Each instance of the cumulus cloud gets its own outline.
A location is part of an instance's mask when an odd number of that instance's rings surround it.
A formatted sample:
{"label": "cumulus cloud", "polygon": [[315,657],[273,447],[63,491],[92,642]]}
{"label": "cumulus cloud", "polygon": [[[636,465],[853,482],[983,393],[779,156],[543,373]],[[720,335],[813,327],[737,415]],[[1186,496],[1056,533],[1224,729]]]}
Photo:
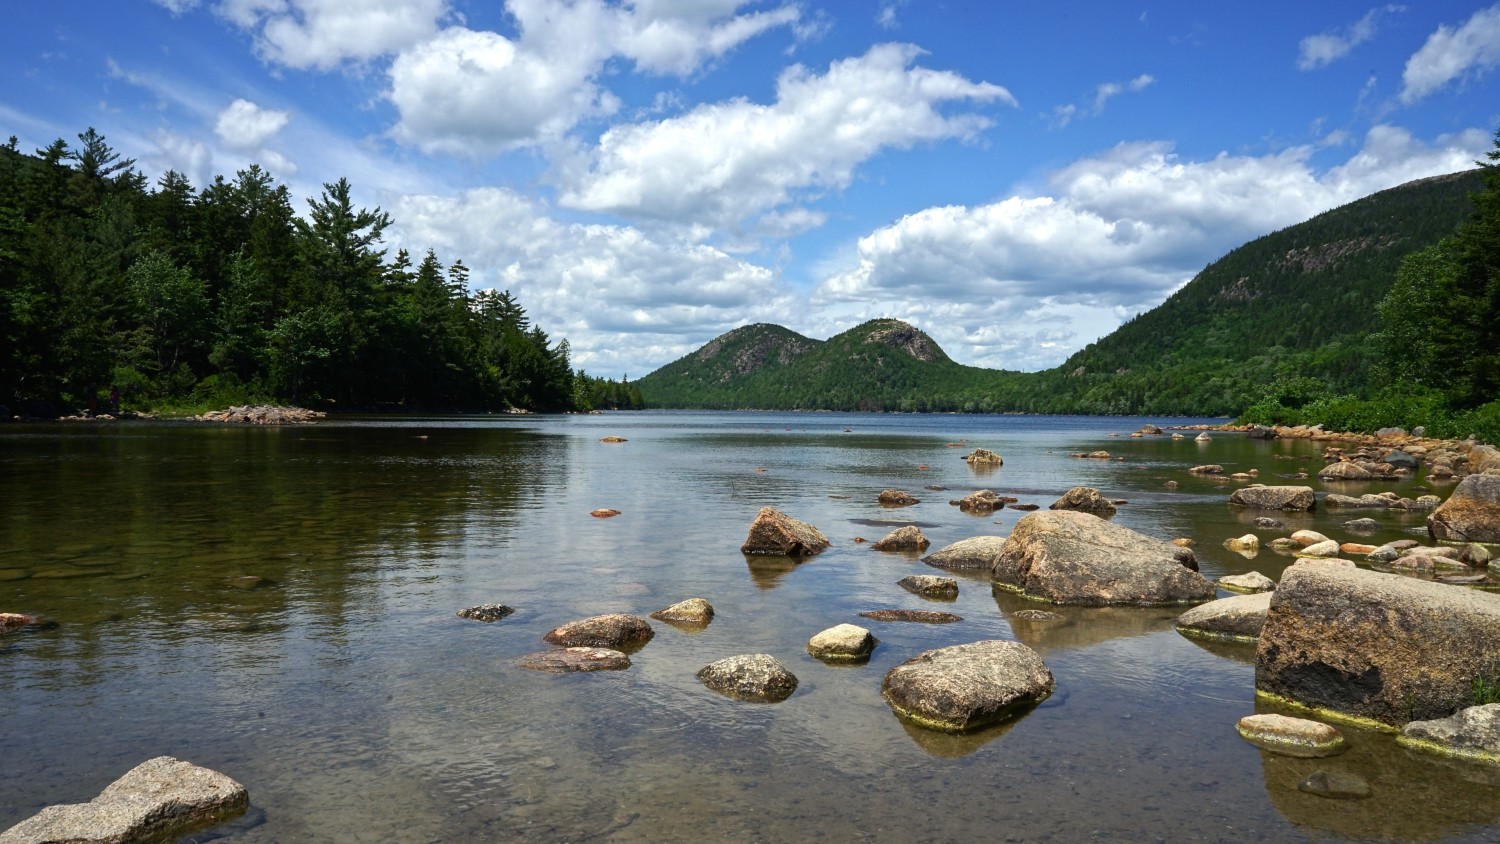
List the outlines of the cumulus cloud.
{"label": "cumulus cloud", "polygon": [[303,69],[330,69],[348,61],[367,61],[404,49],[431,36],[448,10],[447,0],[225,0],[218,8],[222,15],[242,28],[254,32],[257,53],[267,62]]}
{"label": "cumulus cloud", "polygon": [[1387,5],[1372,9],[1356,22],[1341,29],[1303,38],[1299,44],[1298,68],[1302,70],[1312,70],[1329,64],[1348,54],[1357,46],[1373,38],[1377,31],[1381,17],[1405,11],[1404,7],[1397,5]]}
{"label": "cumulus cloud", "polygon": [[475,270],[470,287],[510,289],[537,323],[544,326],[554,338],[569,337],[577,365],[604,373],[619,373],[648,361],[664,363],[691,351],[709,337],[751,321],[786,322],[793,311],[791,295],[784,290],[773,271],[701,244],[656,240],[631,227],[562,223],[532,201],[504,188],[480,188],[456,196],[406,195],[394,204],[392,241],[416,249],[434,248],[443,262],[461,259]]}
{"label": "cumulus cloud", "polygon": [[1403,74],[1403,89],[1400,95],[1402,103],[1410,105],[1430,95],[1451,82],[1469,75],[1478,75],[1493,69],[1500,61],[1500,4],[1478,11],[1464,23],[1456,28],[1441,25],[1407,62]]}
{"label": "cumulus cloud", "polygon": [[214,131],[225,144],[236,149],[256,149],[261,147],[285,127],[289,120],[289,112],[264,109],[246,99],[237,99],[220,113],[216,121]]}
{"label": "cumulus cloud", "polygon": [[[1075,349],[1116,327],[1126,315],[1151,308],[1205,265],[1241,243],[1381,189],[1421,177],[1467,169],[1486,144],[1487,135],[1477,129],[1425,143],[1396,127],[1377,126],[1366,135],[1362,148],[1344,163],[1320,173],[1311,162],[1311,148],[1296,148],[1261,157],[1221,155],[1206,161],[1184,161],[1165,143],[1125,143],[1103,154],[1082,160],[1051,174],[1049,196],[1012,196],[987,205],[927,208],[859,239],[855,259],[823,280],[813,300],[820,304],[857,303],[868,310],[908,302],[952,303],[950,332],[982,337],[985,325],[1001,324],[1033,339],[1023,348],[987,347],[977,341],[949,353],[990,366],[1033,368],[1057,364]],[[1056,329],[1034,330],[1041,317],[1069,313],[1102,329],[1067,340]]]}
{"label": "cumulus cloud", "polygon": [[882,150],[953,138],[971,138],[991,124],[987,117],[970,112],[948,115],[939,107],[951,102],[1016,104],[1009,91],[995,84],[970,81],[954,73],[911,66],[921,51],[912,45],[884,44],[873,47],[863,56],[835,62],[820,76],[799,65],[785,70],[778,79],[776,101],[767,106],[740,99],[699,106],[686,114],[658,121],[616,126],[602,135],[587,167],[566,172],[561,202],[568,207],[637,217],[729,227],[817,192],[846,187],[859,165]]}

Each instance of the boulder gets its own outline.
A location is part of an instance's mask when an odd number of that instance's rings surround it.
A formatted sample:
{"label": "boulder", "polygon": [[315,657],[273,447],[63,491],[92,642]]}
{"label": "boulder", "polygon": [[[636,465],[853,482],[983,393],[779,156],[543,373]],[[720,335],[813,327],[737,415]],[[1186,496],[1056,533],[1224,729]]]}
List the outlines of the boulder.
{"label": "boulder", "polygon": [[1256,689],[1261,694],[1388,725],[1449,716],[1472,695],[1476,680],[1495,670],[1493,650],[1478,644],[1500,641],[1500,600],[1483,592],[1355,568],[1300,565],[1289,567],[1274,593],[1257,652]]}
{"label": "boulder", "polygon": [[1381,458],[1381,462],[1392,466],[1399,469],[1407,469],[1414,470],[1418,468],[1419,462],[1415,456],[1400,450],[1390,450]]}
{"label": "boulder", "polygon": [[1163,433],[1163,431],[1159,426],[1149,423],[1140,427],[1137,432],[1144,435],[1159,435]]}
{"label": "boulder", "polygon": [[166,755],[143,762],[106,787],[99,795],[87,803],[51,806],[0,834],[0,842],[11,844],[50,842],[73,844],[114,844],[118,842],[178,840],[188,834],[235,818],[248,810],[249,796],[243,785],[222,774]]}
{"label": "boulder", "polygon": [[519,658],[516,664],[523,668],[552,673],[589,672],[603,670],[622,670],[631,666],[630,658],[624,653],[613,649],[597,647],[568,647],[535,653]]}
{"label": "boulder", "polygon": [[1258,537],[1253,534],[1246,534],[1240,537],[1227,539],[1223,542],[1223,546],[1228,550],[1253,553],[1259,550],[1260,543]]}
{"label": "boulder", "polygon": [[1244,739],[1257,746],[1275,753],[1301,758],[1319,758],[1335,755],[1348,749],[1348,744],[1341,732],[1332,726],[1315,721],[1276,714],[1257,714],[1244,717],[1237,723],[1237,730]]}
{"label": "boulder", "polygon": [[1041,511],[1022,518],[1015,526],[991,575],[997,587],[1055,603],[1082,605],[1162,605],[1198,603],[1215,598],[1215,586],[1196,571],[1197,559],[1191,550],[1141,534],[1084,512],[1064,511]]}
{"label": "boulder", "polygon": [[0,614],[0,634],[8,633],[29,626],[38,624],[37,617],[25,614],[4,612]]}
{"label": "boulder", "polygon": [[640,649],[654,637],[654,631],[646,620],[636,616],[621,614],[610,614],[592,617],[569,623],[549,631],[543,638],[544,642],[565,647],[597,647],[631,651]]}
{"label": "boulder", "polygon": [[1286,525],[1279,520],[1272,518],[1263,516],[1253,519],[1253,525],[1263,529],[1283,529]]}
{"label": "boulder", "polygon": [[716,615],[713,606],[704,598],[694,596],[651,614],[651,618],[672,624],[688,626],[707,626]]}
{"label": "boulder", "polygon": [[1472,474],[1483,474],[1492,469],[1500,468],[1500,448],[1486,444],[1474,445],[1468,452],[1467,457],[1468,470]]}
{"label": "boulder", "polygon": [[858,613],[861,617],[883,622],[910,622],[932,624],[945,624],[963,621],[962,617],[952,613],[922,610],[894,609],[885,609]]}
{"label": "boulder", "polygon": [[1003,465],[1003,458],[996,453],[987,449],[977,448],[963,458],[964,460],[972,465],[985,465],[996,466]]}
{"label": "boulder", "polygon": [[1313,489],[1305,486],[1251,486],[1235,490],[1230,496],[1229,503],[1258,509],[1297,511],[1307,511],[1315,508],[1316,502]]}
{"label": "boulder", "polygon": [[912,575],[901,579],[897,584],[907,591],[925,597],[948,600],[956,599],[959,591],[957,581],[953,578],[930,575]]}
{"label": "boulder", "polygon": [[590,515],[595,518],[606,519],[621,515],[621,511],[610,508],[599,508],[590,512]]}
{"label": "boulder", "polygon": [[1194,467],[1188,470],[1192,474],[1208,474],[1217,475],[1225,473],[1222,465],[1214,464],[1207,464]]}
{"label": "boulder", "polygon": [[1319,770],[1312,773],[1298,783],[1297,788],[1302,792],[1330,799],[1341,799],[1345,800],[1369,798],[1372,794],[1371,788],[1368,782],[1358,775],[1342,771]]}
{"label": "boulder", "polygon": [[[1500,765],[1500,703],[1489,703],[1463,709],[1448,718],[1410,722],[1405,725],[1397,741],[1401,745],[1450,756],[1457,756]],[[1493,677],[1493,681],[1500,682],[1500,677]]]}
{"label": "boulder", "polygon": [[1433,538],[1442,541],[1500,543],[1500,474],[1471,474],[1459,483],[1450,496],[1427,519],[1428,529]]}
{"label": "boulder", "polygon": [[915,525],[907,525],[893,531],[871,545],[873,549],[884,551],[922,551],[929,547],[931,543]]}
{"label": "boulder", "polygon": [[1245,574],[1220,577],[1217,585],[1227,590],[1246,594],[1272,591],[1275,587],[1275,582],[1259,572],[1250,572]]}
{"label": "boulder", "polygon": [[1329,541],[1328,537],[1315,531],[1303,529],[1294,532],[1290,538],[1300,546],[1304,547],[1320,543]]}
{"label": "boulder", "polygon": [[868,657],[877,643],[868,629],[852,624],[840,624],[814,635],[808,642],[807,649],[814,657],[830,660],[856,660]]}
{"label": "boulder", "polygon": [[1002,509],[1005,505],[1005,499],[994,491],[985,489],[977,491],[948,503],[958,506],[962,511],[982,514],[991,512],[996,509]]}
{"label": "boulder", "polygon": [[878,494],[878,503],[884,506],[908,506],[920,503],[919,499],[902,490],[887,489]]}
{"label": "boulder", "polygon": [[1279,436],[1276,430],[1270,427],[1262,425],[1253,425],[1245,434],[1247,438],[1256,439],[1274,439]]}
{"label": "boulder", "polygon": [[1117,512],[1115,507],[1094,488],[1081,486],[1072,488],[1050,506],[1050,510],[1067,510],[1088,513],[1104,519],[1110,518]]}
{"label": "boulder", "polygon": [[799,681],[778,661],[768,654],[751,654],[731,657],[714,662],[699,670],[695,676],[707,687],[734,699],[765,702],[776,702],[787,699],[795,690]]}
{"label": "boulder", "polygon": [[1224,641],[1254,642],[1258,639],[1270,604],[1271,593],[1263,592],[1258,594],[1238,595],[1212,601],[1192,608],[1178,617],[1175,626],[1181,634],[1194,638]]}
{"label": "boulder", "polygon": [[929,650],[891,669],[884,678],[882,689],[884,697],[897,715],[920,726],[954,733],[975,729],[1008,720],[1045,699],[1056,685],[1050,670],[1035,652],[1021,643],[990,640]]}
{"label": "boulder", "polygon": [[1347,521],[1343,523],[1343,527],[1349,530],[1359,532],[1371,532],[1379,529],[1380,523],[1373,519],[1369,518],[1360,518]]}
{"label": "boulder", "polygon": [[992,571],[994,566],[998,563],[1006,542],[1005,538],[994,536],[980,536],[958,541],[922,558],[927,565],[943,569]]}
{"label": "boulder", "polygon": [[500,604],[483,604],[459,610],[455,613],[458,617],[490,623],[500,620],[512,614],[515,610],[508,606]]}
{"label": "boulder", "polygon": [[1353,462],[1342,461],[1330,464],[1318,472],[1318,478],[1325,480],[1369,480],[1376,476],[1373,473]]}
{"label": "boulder", "polygon": [[1317,542],[1303,547],[1297,554],[1310,557],[1337,557],[1341,551],[1340,544],[1332,540],[1326,540],[1321,542]]}
{"label": "boulder", "polygon": [[740,550],[745,554],[793,556],[810,556],[820,553],[828,547],[829,541],[816,527],[793,518],[770,507],[763,507],[750,527],[746,542]]}

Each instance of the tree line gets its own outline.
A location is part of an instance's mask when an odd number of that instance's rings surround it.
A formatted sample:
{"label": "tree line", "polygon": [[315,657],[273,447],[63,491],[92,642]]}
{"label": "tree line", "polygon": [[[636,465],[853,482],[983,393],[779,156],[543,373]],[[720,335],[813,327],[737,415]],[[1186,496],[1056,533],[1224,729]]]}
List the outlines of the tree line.
{"label": "tree line", "polygon": [[470,290],[470,271],[460,258],[445,263],[431,250],[416,258],[403,248],[390,256],[382,238],[393,221],[385,211],[356,206],[348,179],[327,183],[299,217],[288,190],[257,164],[197,189],[182,173],[168,171],[154,185],[91,127],[73,145],[61,139],[28,155],[13,136],[0,150],[0,405],[87,409],[114,389],[133,407],[218,406],[265,399],[332,408],[375,410],[417,409],[565,411],[643,406],[638,388],[627,382],[596,378],[572,369],[568,341],[553,341],[509,291]]}

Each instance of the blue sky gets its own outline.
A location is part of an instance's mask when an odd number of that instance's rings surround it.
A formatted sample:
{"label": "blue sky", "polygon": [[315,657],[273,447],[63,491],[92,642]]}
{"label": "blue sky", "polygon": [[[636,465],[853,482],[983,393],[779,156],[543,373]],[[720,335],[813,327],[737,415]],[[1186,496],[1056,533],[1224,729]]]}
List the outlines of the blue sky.
{"label": "blue sky", "polygon": [[198,185],[259,162],[293,190],[299,212],[324,183],[348,176],[360,201],[394,216],[387,244],[471,266],[471,286],[509,288],[545,330],[572,343],[575,364],[601,376],[642,375],[738,325],[771,321],[820,339],[877,316],[914,322],[964,364],[1028,370],[1048,367],[1162,300],[1206,265],[1239,244],[1391,185],[1474,166],[1500,125],[1500,6],[1476,2],[1369,3],[1017,2],[642,0],[123,0],[16,6],[0,36],[0,130],[31,150],[94,127],[153,179],[174,168]]}

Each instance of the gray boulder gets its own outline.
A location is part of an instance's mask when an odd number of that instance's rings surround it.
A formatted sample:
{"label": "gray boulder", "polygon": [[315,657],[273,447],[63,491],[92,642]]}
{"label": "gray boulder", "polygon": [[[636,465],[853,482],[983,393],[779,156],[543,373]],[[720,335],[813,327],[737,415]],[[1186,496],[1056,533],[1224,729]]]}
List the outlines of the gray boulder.
{"label": "gray boulder", "polygon": [[1318,478],[1325,480],[1368,480],[1375,477],[1374,473],[1353,462],[1343,461],[1330,464],[1319,471]]}
{"label": "gray boulder", "polygon": [[646,620],[636,616],[621,614],[608,614],[575,621],[553,629],[543,636],[544,642],[564,647],[592,647],[631,651],[640,649],[654,637],[654,631]]}
{"label": "gray boulder", "polygon": [[[1399,744],[1445,755],[1462,757],[1500,765],[1500,702],[1466,708],[1447,718],[1406,723],[1397,740]],[[1491,677],[1491,681],[1500,682],[1500,677]]]}
{"label": "gray boulder", "polygon": [[1021,643],[990,640],[929,650],[889,670],[881,687],[885,698],[897,715],[918,725],[942,731],[963,732],[1008,720],[1045,699],[1056,685],[1050,670],[1035,652]]}
{"label": "gray boulder", "polygon": [[1178,617],[1175,625],[1178,632],[1191,638],[1225,641],[1254,642],[1259,638],[1271,601],[1271,591],[1246,595],[1239,595],[1212,601],[1192,608]]}
{"label": "gray boulder", "polygon": [[1391,450],[1381,458],[1381,462],[1388,464],[1399,469],[1409,469],[1414,470],[1418,468],[1419,462],[1416,457],[1401,450]]}
{"label": "gray boulder", "polygon": [[958,570],[976,570],[991,571],[999,561],[1006,542],[1005,538],[994,536],[978,536],[956,542],[922,558],[922,562],[933,567]]}
{"label": "gray boulder", "polygon": [[1500,600],[1483,592],[1349,567],[1298,564],[1289,568],[1274,592],[1258,646],[1255,677],[1258,694],[1390,725],[1448,716],[1471,697],[1476,679],[1493,670],[1493,650],[1477,644],[1500,641]]}
{"label": "gray boulder", "polygon": [[1305,486],[1263,486],[1257,485],[1237,489],[1230,496],[1229,503],[1259,509],[1298,511],[1314,510],[1316,503],[1313,489]]}
{"label": "gray boulder", "polygon": [[1433,538],[1442,541],[1500,543],[1500,474],[1471,474],[1459,483],[1450,496],[1427,519],[1428,528]]}
{"label": "gray boulder", "polygon": [[731,657],[714,662],[700,669],[696,676],[708,688],[735,699],[765,702],[776,702],[787,699],[795,690],[799,681],[778,661],[768,654],[752,654]]}
{"label": "gray boulder", "polygon": [[878,502],[884,506],[908,506],[920,503],[919,499],[902,490],[888,489],[882,491],[878,497]]}
{"label": "gray boulder", "polygon": [[1231,591],[1244,594],[1268,592],[1275,589],[1275,581],[1259,572],[1253,571],[1245,574],[1224,576],[1218,579],[1218,584],[1221,588]]}
{"label": "gray boulder", "polygon": [[825,630],[813,636],[807,644],[808,651],[814,656],[822,659],[844,661],[860,660],[869,657],[877,642],[868,629],[856,625],[844,623]]}
{"label": "gray boulder", "polygon": [[1342,524],[1348,530],[1359,532],[1371,532],[1379,529],[1380,523],[1373,519],[1369,518],[1350,519]]}
{"label": "gray boulder", "polygon": [[716,613],[710,602],[700,596],[684,600],[651,614],[651,618],[666,622],[670,624],[697,627],[709,625]]}
{"label": "gray boulder", "polygon": [[223,774],[163,755],[142,763],[114,782],[88,803],[51,806],[0,834],[0,844],[114,844],[122,842],[174,840],[241,815],[249,808],[249,796],[244,786]]}
{"label": "gray boulder", "polygon": [[881,539],[872,544],[872,549],[884,551],[922,551],[929,547],[931,543],[915,525],[907,525],[891,532]]}
{"label": "gray boulder", "polygon": [[1007,539],[992,574],[995,586],[1059,604],[1092,605],[1164,605],[1198,603],[1214,599],[1216,587],[1198,572],[1195,554],[1189,549],[1134,532],[1087,513],[1063,510],[1037,512],[1020,519]]}
{"label": "gray boulder", "polygon": [[596,647],[568,647],[530,654],[517,660],[517,665],[523,668],[552,673],[590,672],[604,670],[622,670],[630,667],[631,661],[625,653],[612,649]]}
{"label": "gray boulder", "polygon": [[829,541],[816,527],[793,518],[770,507],[761,509],[751,526],[746,541],[741,549],[742,553],[760,555],[807,556],[818,554],[828,547]]}
{"label": "gray boulder", "polygon": [[1107,520],[1117,513],[1116,508],[1094,488],[1081,486],[1070,489],[1050,506],[1050,510],[1066,510],[1089,513]]}

